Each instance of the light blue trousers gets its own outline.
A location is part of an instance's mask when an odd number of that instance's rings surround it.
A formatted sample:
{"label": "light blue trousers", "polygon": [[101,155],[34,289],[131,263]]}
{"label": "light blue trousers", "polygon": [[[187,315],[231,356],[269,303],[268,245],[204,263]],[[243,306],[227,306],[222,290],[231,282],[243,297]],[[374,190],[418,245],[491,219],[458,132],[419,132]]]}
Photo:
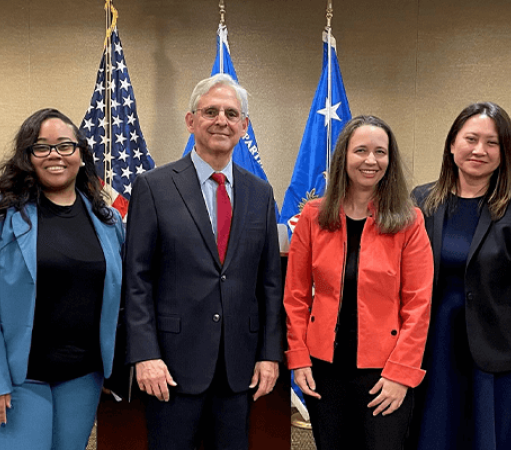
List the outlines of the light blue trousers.
{"label": "light blue trousers", "polygon": [[7,410],[7,423],[5,427],[0,428],[0,450],[85,450],[94,422],[103,382],[103,375],[97,372],[69,381],[49,384],[45,383],[28,381],[20,386],[15,386],[11,396],[11,401],[13,408]]}

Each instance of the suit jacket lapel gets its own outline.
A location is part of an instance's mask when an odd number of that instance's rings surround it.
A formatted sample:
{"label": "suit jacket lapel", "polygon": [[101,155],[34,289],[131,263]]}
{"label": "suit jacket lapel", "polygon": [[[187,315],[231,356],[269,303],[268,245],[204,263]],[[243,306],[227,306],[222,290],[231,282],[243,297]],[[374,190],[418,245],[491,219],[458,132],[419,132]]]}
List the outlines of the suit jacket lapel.
{"label": "suit jacket lapel", "polygon": [[480,217],[471,243],[468,257],[466,266],[468,267],[469,264],[476,251],[479,247],[488,231],[492,222],[491,217],[487,203],[485,202],[483,205]]}
{"label": "suit jacket lapel", "polygon": [[[442,243],[443,226],[446,212],[446,204],[444,203],[439,207],[434,215],[433,234],[433,240],[432,244],[434,253],[435,279],[435,284],[437,283],[440,266]],[[488,205],[485,203],[482,208],[481,214],[470,247],[466,265],[468,266],[475,253],[480,246],[492,223]]]}
{"label": "suit jacket lapel", "polygon": [[245,222],[250,202],[250,190],[247,184],[247,180],[243,173],[237,166],[233,164],[234,190],[234,205],[230,232],[228,246],[223,268],[227,268],[234,255],[243,230],[245,226]]}
{"label": "suit jacket lapel", "polygon": [[[115,230],[118,226],[122,227],[122,222],[115,226],[111,226],[104,223],[94,214],[90,201],[80,191],[79,194],[83,199],[102,249],[105,260],[106,266],[100,324],[100,339],[105,376],[111,375],[115,335],[112,330],[116,329],[114,325],[118,319],[120,303],[122,264],[120,249],[122,241],[122,231]],[[119,215],[117,220],[121,220]]]}
{"label": "suit jacket lapel", "polygon": [[186,157],[177,162],[174,167],[173,181],[184,203],[191,215],[208,248],[219,267],[221,267],[218,251],[212,229],[211,223],[204,200],[202,192],[190,154],[189,153]]}
{"label": "suit jacket lapel", "polygon": [[[107,267],[105,278],[104,298],[109,300],[109,304],[103,303],[103,313],[108,307],[113,311],[117,311],[118,307],[118,303],[114,302],[115,295],[112,292],[120,291],[121,286],[121,276],[122,270],[120,254],[119,250],[120,246],[119,240],[122,239],[117,234],[116,227],[107,225],[100,220],[95,214],[92,209],[92,205],[85,195],[80,192],[79,193],[83,200],[101,246]],[[121,220],[119,215],[118,220]]]}
{"label": "suit jacket lapel", "polygon": [[27,204],[25,208],[26,213],[30,219],[32,224],[31,228],[22,217],[20,212],[16,212],[13,216],[12,220],[14,236],[15,235],[26,265],[35,284],[36,277],[37,257],[37,230],[38,222],[37,207],[32,204]]}

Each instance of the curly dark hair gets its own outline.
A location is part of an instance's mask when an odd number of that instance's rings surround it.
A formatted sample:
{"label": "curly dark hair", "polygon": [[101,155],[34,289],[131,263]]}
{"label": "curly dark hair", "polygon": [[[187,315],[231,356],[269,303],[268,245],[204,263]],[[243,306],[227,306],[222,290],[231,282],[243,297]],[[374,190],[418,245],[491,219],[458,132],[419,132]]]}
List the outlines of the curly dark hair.
{"label": "curly dark hair", "polygon": [[24,121],[16,135],[13,144],[13,151],[0,165],[0,218],[5,217],[8,208],[14,208],[20,212],[24,220],[31,225],[30,221],[25,212],[25,204],[34,202],[39,206],[42,188],[31,161],[31,153],[29,147],[37,141],[42,123],[49,119],[56,118],[61,120],[73,129],[78,143],[78,147],[85,165],[79,170],[76,180],[76,188],[81,192],[91,201],[94,214],[103,222],[109,224],[114,223],[114,216],[112,210],[105,204],[105,195],[95,167],[93,155],[84,136],[73,122],[66,116],[56,109],[46,108],[34,113]]}

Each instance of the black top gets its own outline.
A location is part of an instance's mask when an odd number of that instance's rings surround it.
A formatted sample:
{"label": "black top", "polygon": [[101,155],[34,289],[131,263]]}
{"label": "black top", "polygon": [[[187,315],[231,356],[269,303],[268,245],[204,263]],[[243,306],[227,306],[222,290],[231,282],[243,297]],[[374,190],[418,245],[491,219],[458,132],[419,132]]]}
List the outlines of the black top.
{"label": "black top", "polygon": [[336,351],[333,359],[341,358],[351,366],[356,367],[357,335],[357,292],[358,270],[358,262],[361,238],[366,219],[356,220],[346,217],[347,233],[347,250],[344,280],[341,303],[338,320],[336,340]]}
{"label": "black top", "polygon": [[57,206],[43,196],[39,209],[38,228],[36,305],[27,378],[47,382],[70,380],[102,369],[99,335],[100,322],[106,265],[102,249],[82,198],[77,193],[77,199],[72,206]]}

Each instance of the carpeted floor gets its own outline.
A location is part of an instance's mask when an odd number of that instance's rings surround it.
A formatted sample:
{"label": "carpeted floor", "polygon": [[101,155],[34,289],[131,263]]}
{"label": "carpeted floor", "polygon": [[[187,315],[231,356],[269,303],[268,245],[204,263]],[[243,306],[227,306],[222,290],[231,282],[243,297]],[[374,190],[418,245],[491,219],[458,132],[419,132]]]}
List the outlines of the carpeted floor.
{"label": "carpeted floor", "polygon": [[96,450],[97,446],[96,439],[96,426],[94,426],[90,437],[89,440],[86,450]]}
{"label": "carpeted floor", "polygon": [[[306,430],[292,426],[291,431],[291,450],[315,450],[315,446],[311,430]],[[94,427],[91,434],[88,445],[86,450],[96,450],[96,427]],[[277,450],[288,450],[286,449],[274,449]]]}
{"label": "carpeted floor", "polygon": [[291,450],[315,450],[316,448],[312,434],[312,431],[308,430],[304,430],[293,426],[291,430]]}

